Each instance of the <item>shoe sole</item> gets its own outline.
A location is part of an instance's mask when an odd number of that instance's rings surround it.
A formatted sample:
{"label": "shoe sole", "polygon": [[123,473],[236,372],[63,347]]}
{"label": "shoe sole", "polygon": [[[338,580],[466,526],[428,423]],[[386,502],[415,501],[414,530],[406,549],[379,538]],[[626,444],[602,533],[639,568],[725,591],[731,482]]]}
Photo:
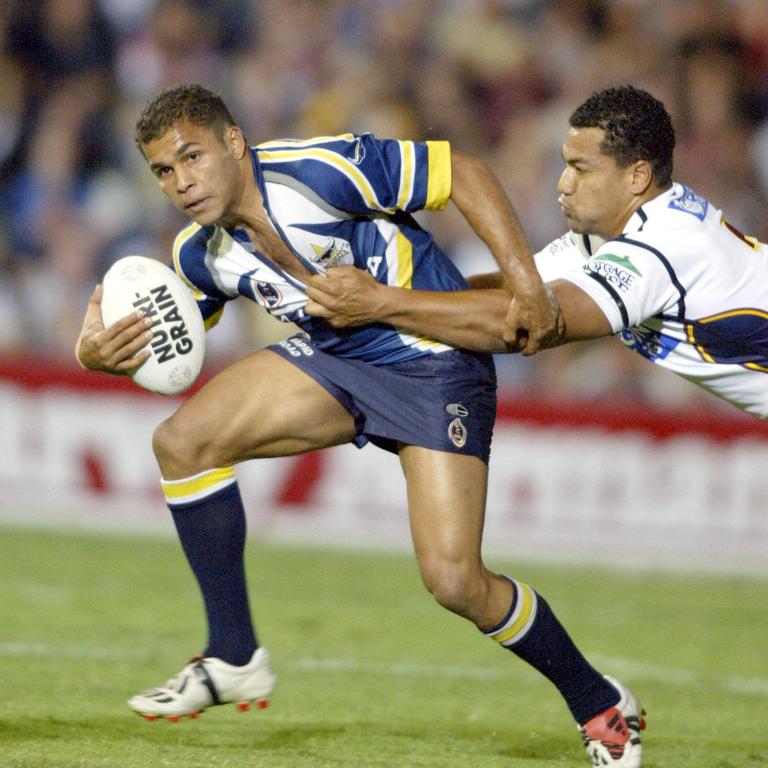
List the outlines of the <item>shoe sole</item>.
{"label": "shoe sole", "polygon": [[[166,720],[172,723],[178,723],[184,719],[195,720],[210,707],[205,707],[197,711],[187,713],[173,714],[165,714],[141,712],[137,710],[131,710],[137,715],[147,721],[152,722],[159,720]],[[235,709],[240,712],[248,712],[252,707],[255,709],[266,709],[270,703],[270,699],[266,698],[257,699],[234,702]]]}

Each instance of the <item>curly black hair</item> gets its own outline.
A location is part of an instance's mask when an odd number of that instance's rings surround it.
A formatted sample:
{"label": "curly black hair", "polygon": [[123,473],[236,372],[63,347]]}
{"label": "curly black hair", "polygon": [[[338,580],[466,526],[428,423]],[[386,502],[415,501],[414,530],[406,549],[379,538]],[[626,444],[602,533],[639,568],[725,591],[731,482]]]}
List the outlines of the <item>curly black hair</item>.
{"label": "curly black hair", "polygon": [[197,84],[189,85],[174,85],[160,92],[145,106],[136,123],[135,140],[141,152],[142,146],[164,135],[168,129],[180,122],[187,121],[194,125],[212,128],[217,136],[223,137],[225,128],[236,124],[229,110],[219,95]]}
{"label": "curly black hair", "polygon": [[651,164],[656,184],[663,189],[671,184],[675,135],[670,116],[662,103],[646,91],[627,85],[595,92],[571,114],[569,124],[575,128],[597,127],[603,130],[605,135],[600,148],[603,153],[613,158],[621,168],[639,160],[646,160]]}

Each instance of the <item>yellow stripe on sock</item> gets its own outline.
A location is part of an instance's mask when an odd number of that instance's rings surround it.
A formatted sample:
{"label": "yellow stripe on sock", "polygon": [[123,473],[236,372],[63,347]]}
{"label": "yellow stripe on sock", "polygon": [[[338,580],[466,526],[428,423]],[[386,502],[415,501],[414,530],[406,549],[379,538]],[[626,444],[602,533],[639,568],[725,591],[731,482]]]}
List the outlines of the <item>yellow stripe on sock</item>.
{"label": "yellow stripe on sock", "polygon": [[536,603],[535,595],[531,587],[518,581],[513,581],[517,592],[518,606],[510,620],[501,630],[493,635],[494,639],[502,645],[522,639],[528,628],[535,613]]}
{"label": "yellow stripe on sock", "polygon": [[235,478],[235,470],[232,466],[208,470],[187,478],[172,481],[162,480],[162,486],[165,497],[170,502],[178,502],[186,498],[203,496],[208,491]]}

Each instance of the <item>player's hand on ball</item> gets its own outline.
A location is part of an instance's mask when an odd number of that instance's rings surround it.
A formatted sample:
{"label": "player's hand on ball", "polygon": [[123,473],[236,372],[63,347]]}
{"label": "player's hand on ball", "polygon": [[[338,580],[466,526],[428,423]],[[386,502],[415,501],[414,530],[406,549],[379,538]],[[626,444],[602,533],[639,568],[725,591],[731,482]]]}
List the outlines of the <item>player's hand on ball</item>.
{"label": "player's hand on ball", "polygon": [[143,312],[137,311],[123,317],[107,327],[104,326],[101,308],[103,289],[101,285],[97,285],[90,297],[76,348],[76,356],[80,364],[87,369],[121,375],[130,374],[143,364],[150,355],[149,350],[145,349],[153,334],[149,329],[151,322]]}

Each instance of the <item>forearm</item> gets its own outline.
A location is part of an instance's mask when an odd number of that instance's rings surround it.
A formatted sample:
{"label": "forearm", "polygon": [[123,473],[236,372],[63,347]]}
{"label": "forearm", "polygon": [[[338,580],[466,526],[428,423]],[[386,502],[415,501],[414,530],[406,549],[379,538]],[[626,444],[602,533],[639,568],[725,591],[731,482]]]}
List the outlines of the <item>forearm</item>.
{"label": "forearm", "polygon": [[[504,320],[512,298],[505,288],[489,287],[498,283],[493,274],[470,279],[473,289],[445,292],[401,289],[388,286],[379,286],[375,320],[384,322],[413,333],[424,335],[451,345],[473,350],[504,353],[521,351],[515,344],[506,344],[503,339]],[[542,340],[541,348],[551,348],[568,342],[598,338],[613,334],[609,322],[597,305],[589,296],[573,284],[565,280],[557,280],[546,285],[560,320],[552,333]]]}
{"label": "forearm", "polygon": [[[354,327],[374,323],[385,323],[407,332],[432,338],[451,345],[478,351],[505,352],[522,352],[522,346],[515,337],[507,344],[504,339],[504,325],[513,298],[500,272],[470,278],[471,288],[446,292],[398,288],[377,282],[365,271],[349,266],[330,268],[326,274],[313,276],[308,283],[306,311],[309,315],[324,319],[336,328]],[[548,345],[553,341],[554,330],[539,342]],[[543,284],[542,289],[549,304],[550,299]]]}
{"label": "forearm", "polygon": [[528,290],[533,286],[542,284],[535,266],[531,250],[516,213],[501,185],[488,166],[478,159],[452,150],[452,176],[451,199],[476,233],[489,248],[512,290],[517,293]]}
{"label": "forearm", "polygon": [[376,319],[411,333],[425,336],[454,346],[472,350],[498,353],[516,351],[506,345],[503,339],[504,321],[511,297],[508,291],[501,289],[466,290],[447,292],[402,289],[389,286],[381,290]]}
{"label": "forearm", "polygon": [[472,289],[507,289],[507,284],[502,273],[497,271],[492,273],[483,273],[469,276],[465,278]]}

